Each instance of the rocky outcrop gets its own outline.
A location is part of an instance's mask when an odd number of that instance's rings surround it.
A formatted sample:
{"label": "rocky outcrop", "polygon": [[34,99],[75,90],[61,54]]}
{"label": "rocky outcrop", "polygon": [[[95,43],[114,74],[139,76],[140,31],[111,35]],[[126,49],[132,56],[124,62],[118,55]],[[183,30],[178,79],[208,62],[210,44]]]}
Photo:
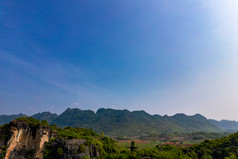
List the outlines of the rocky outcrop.
{"label": "rocky outcrop", "polygon": [[84,139],[73,139],[65,140],[61,138],[58,138],[48,145],[47,144],[47,149],[49,149],[48,155],[47,158],[51,158],[70,159],[80,159],[84,157],[85,156],[87,156],[91,158],[98,157],[100,157],[99,153],[95,145],[85,146],[86,142],[86,140]]}
{"label": "rocky outcrop", "polygon": [[57,136],[57,133],[52,130],[49,126],[44,126],[38,125],[34,126],[34,127],[23,121],[16,121],[14,120],[10,122],[10,133],[8,137],[7,147],[6,152],[5,159],[18,158],[16,159],[34,158],[43,159],[43,155],[42,151],[44,147],[45,142],[47,142],[52,138]]}
{"label": "rocky outcrop", "polygon": [[41,159],[45,158],[50,159],[80,159],[86,156],[92,158],[96,157],[100,157],[99,150],[96,145],[87,143],[86,139],[82,139],[64,138],[60,137],[55,129],[57,129],[56,127],[47,125],[46,127],[41,124],[30,124],[23,120],[13,120],[8,124],[4,127],[0,127],[0,159]]}

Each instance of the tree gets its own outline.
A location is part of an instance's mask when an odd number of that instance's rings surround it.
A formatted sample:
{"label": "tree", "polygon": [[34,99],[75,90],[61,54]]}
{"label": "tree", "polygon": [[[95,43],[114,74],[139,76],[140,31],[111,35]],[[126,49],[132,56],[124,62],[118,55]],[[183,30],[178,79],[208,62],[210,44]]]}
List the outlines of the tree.
{"label": "tree", "polygon": [[57,152],[60,157],[63,153],[63,152],[62,148],[58,148],[57,151]]}
{"label": "tree", "polygon": [[135,145],[135,141],[131,141],[131,143],[130,150],[133,151],[136,149],[137,149]]}
{"label": "tree", "polygon": [[85,153],[86,151],[86,146],[83,144],[82,143],[79,147],[78,152],[81,153]]}

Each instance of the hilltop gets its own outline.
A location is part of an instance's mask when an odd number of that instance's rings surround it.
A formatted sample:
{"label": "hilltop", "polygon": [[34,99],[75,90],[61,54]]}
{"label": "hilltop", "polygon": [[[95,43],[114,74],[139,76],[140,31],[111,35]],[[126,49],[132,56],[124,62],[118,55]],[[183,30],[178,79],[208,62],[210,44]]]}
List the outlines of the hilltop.
{"label": "hilltop", "polygon": [[[234,132],[238,130],[238,122],[225,120],[219,121],[209,119],[199,114],[197,114],[190,116],[181,113],[171,116],[151,115],[144,111],[131,111],[124,109],[125,110],[107,109],[103,108],[99,109],[95,112],[91,110],[83,110],[75,108],[69,108],[59,115],[53,113],[47,112],[38,113],[31,116],[40,120],[47,120],[51,124],[55,124],[56,126],[63,127],[69,126],[76,127],[91,128],[98,133],[103,132],[108,135],[113,136],[141,136],[156,133],[156,134],[167,133],[177,133],[204,132]],[[12,120],[18,117],[27,116],[24,114],[20,114],[16,115],[0,115],[0,125],[7,123]]]}
{"label": "hilltop", "polygon": [[123,135],[126,136],[139,136],[152,133],[162,133],[185,132],[203,131],[210,132],[216,132],[221,130],[209,122],[206,118],[201,115],[197,114],[192,116],[188,116],[184,114],[177,114],[173,116],[150,115],[144,111],[133,111],[131,112],[127,110],[103,109],[105,108],[98,109],[96,113],[90,110],[71,109],[69,108],[57,117],[52,123],[61,127],[70,126],[77,127],[91,128],[97,132],[103,132],[111,136]]}
{"label": "hilltop", "polygon": [[26,115],[21,113],[21,114],[7,115],[0,115],[0,125],[6,124],[7,123],[14,119],[19,117],[26,116]]}

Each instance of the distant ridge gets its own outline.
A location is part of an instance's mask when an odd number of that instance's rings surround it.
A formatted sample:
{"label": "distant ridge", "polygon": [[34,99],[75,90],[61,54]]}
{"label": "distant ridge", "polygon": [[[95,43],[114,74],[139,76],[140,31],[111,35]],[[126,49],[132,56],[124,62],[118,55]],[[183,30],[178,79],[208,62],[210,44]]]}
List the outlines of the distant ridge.
{"label": "distant ridge", "polygon": [[19,117],[25,116],[27,115],[20,113],[22,114],[10,115],[0,115],[0,125],[2,125],[8,123],[12,120]]}
{"label": "distant ridge", "polygon": [[[77,108],[69,108],[59,115],[50,112],[46,112],[38,113],[31,116],[35,118],[41,120],[47,120],[51,124],[55,124],[58,126],[63,127],[67,126],[91,128],[98,132],[103,132],[109,135],[113,136],[120,135],[129,136],[142,135],[154,133],[194,132],[196,131],[215,132],[233,132],[238,130],[238,122],[234,121],[230,121],[226,120],[218,121],[210,119],[209,120],[200,114],[196,114],[191,116],[181,113],[176,114],[172,116],[164,115],[165,116],[157,115],[151,115],[143,110],[135,111],[124,110],[120,110],[100,108],[95,112],[91,110],[81,110]],[[0,115],[0,125],[7,123],[14,119],[23,116],[27,116],[24,114],[19,114],[15,115]]]}
{"label": "distant ridge", "polygon": [[211,119],[209,121],[216,126],[221,129],[227,132],[234,132],[238,131],[238,122],[236,121],[223,120],[219,121]]}
{"label": "distant ridge", "polygon": [[42,121],[43,120],[45,120],[49,122],[47,123],[52,123],[58,116],[58,115],[54,113],[55,114],[53,114],[49,112],[41,112],[43,113],[38,113],[31,116]]}
{"label": "distant ridge", "polygon": [[[43,113],[38,113],[31,116],[33,117],[40,120],[47,120],[48,122],[49,123],[50,123],[58,117],[58,115],[54,113],[55,114],[48,112],[41,112]],[[22,117],[23,116],[27,116],[27,115],[20,113],[21,114],[5,115],[0,115],[0,125],[2,125],[8,123],[12,120],[16,118]]]}
{"label": "distant ridge", "polygon": [[75,108],[71,109],[69,108],[56,118],[52,123],[58,126],[63,127],[67,126],[91,128],[98,132],[103,132],[107,134],[112,136],[119,135],[131,136],[138,135],[142,135],[154,133],[162,133],[185,132],[203,131],[210,132],[217,132],[221,130],[214,125],[201,115],[197,114],[192,116],[188,116],[184,114],[177,114],[173,116],[169,116],[151,115],[143,111],[133,111],[131,112],[125,109],[124,110],[106,109],[104,108],[98,109],[96,113],[90,110],[82,110]]}

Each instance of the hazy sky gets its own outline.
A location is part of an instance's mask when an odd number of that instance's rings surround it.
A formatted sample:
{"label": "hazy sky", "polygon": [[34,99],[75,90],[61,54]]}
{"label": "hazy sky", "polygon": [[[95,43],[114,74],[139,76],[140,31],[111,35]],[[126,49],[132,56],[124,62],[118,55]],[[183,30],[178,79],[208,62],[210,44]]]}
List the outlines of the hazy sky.
{"label": "hazy sky", "polygon": [[200,113],[208,118],[238,120],[238,0],[160,0],[111,0],[47,1],[1,0],[0,5],[0,114],[24,113],[29,114],[45,111],[60,113],[69,107],[74,108],[98,110],[99,107],[135,110],[144,110],[151,114],[170,115],[177,113],[193,114]]}

